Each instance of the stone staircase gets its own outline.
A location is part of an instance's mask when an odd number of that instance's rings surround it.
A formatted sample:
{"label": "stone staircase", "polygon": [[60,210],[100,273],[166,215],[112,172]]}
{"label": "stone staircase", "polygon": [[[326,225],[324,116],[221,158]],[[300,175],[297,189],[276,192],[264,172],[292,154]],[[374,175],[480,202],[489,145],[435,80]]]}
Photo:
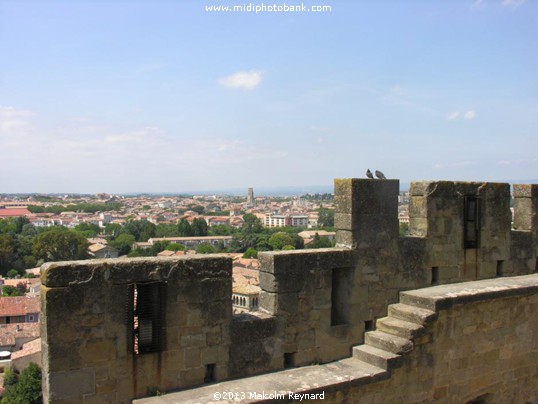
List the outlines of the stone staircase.
{"label": "stone staircase", "polygon": [[365,344],[353,347],[353,357],[368,364],[382,369],[389,372],[402,364],[403,360],[402,355],[413,350],[416,341],[425,331],[425,326],[437,318],[437,313],[424,308],[409,304],[399,303],[388,306],[388,316],[376,321],[376,331],[370,331],[365,333]]}

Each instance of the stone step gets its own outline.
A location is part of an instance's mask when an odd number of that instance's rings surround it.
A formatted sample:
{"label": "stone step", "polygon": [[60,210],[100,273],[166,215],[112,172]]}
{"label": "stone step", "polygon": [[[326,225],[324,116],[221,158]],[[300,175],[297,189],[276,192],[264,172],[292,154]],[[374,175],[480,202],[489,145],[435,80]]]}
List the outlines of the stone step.
{"label": "stone step", "polygon": [[413,342],[405,338],[400,337],[383,332],[379,331],[371,331],[365,333],[365,343],[379,349],[388,351],[397,354],[401,354],[409,352],[413,349]]}
{"label": "stone step", "polygon": [[396,318],[406,321],[418,324],[423,325],[423,326],[435,320],[439,316],[436,312],[429,310],[401,303],[389,305],[388,310],[388,316]]}
{"label": "stone step", "polygon": [[378,319],[376,323],[376,329],[383,332],[394,335],[404,338],[408,339],[412,339],[420,335],[425,331],[424,327],[418,324],[414,323],[391,317],[383,317],[385,318]]}
{"label": "stone step", "polygon": [[353,347],[353,357],[369,364],[383,369],[388,370],[394,369],[402,365],[402,356],[400,355],[376,348],[372,346],[363,344],[358,346]]}

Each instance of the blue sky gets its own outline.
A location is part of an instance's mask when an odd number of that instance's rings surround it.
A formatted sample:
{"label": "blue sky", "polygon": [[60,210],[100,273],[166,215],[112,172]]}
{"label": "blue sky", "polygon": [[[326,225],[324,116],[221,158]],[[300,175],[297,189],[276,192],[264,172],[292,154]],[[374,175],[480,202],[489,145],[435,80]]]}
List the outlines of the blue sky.
{"label": "blue sky", "polygon": [[[367,168],[383,170],[388,178],[398,178],[403,182],[422,179],[475,180],[497,181],[538,178],[538,2],[518,0],[374,1],[304,0],[305,6],[331,5],[331,12],[207,12],[206,7],[217,5],[247,5],[251,2],[228,0],[137,1],[120,0],[68,1],[0,0],[0,192],[175,192],[228,188],[331,184],[334,178],[363,177]],[[301,5],[294,0],[274,4]]]}

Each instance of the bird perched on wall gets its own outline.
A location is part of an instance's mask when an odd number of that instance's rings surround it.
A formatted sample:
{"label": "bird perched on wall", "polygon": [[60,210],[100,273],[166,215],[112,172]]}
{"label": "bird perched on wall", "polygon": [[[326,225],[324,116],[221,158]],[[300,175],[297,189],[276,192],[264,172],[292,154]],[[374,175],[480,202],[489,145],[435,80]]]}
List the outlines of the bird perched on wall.
{"label": "bird perched on wall", "polygon": [[367,170],[366,174],[367,178],[372,179],[374,179],[372,172],[368,169]]}
{"label": "bird perched on wall", "polygon": [[385,175],[381,172],[377,170],[376,169],[375,174],[378,179],[386,179]]}

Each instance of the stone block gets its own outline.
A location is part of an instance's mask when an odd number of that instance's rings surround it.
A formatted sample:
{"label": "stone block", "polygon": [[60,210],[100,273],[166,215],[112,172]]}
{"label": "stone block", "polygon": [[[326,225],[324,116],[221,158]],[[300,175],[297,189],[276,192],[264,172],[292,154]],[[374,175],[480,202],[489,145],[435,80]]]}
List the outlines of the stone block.
{"label": "stone block", "polygon": [[538,184],[513,184],[513,194],[514,198],[538,198]]}
{"label": "stone block", "polygon": [[422,196],[411,196],[409,203],[409,217],[418,218],[427,218],[427,199]]}
{"label": "stone block", "polygon": [[92,368],[85,369],[58,372],[49,372],[49,395],[48,399],[51,401],[81,397],[87,394],[95,394],[95,375]]}
{"label": "stone block", "polygon": [[211,302],[203,306],[205,310],[202,317],[205,325],[214,325],[224,323],[230,323],[232,316],[232,311],[231,296],[229,301],[221,302]]}
{"label": "stone block", "polygon": [[80,357],[84,366],[91,366],[97,363],[102,362],[108,362],[116,359],[117,355],[117,350],[113,340],[103,340],[99,341],[89,341],[84,345],[80,349]]}
{"label": "stone block", "polygon": [[425,196],[429,193],[428,191],[429,187],[432,182],[430,181],[413,181],[412,183],[411,181],[409,193],[411,197],[420,196]]}
{"label": "stone block", "polygon": [[53,287],[63,287],[75,284],[92,284],[96,287],[104,282],[104,270],[105,264],[103,260],[87,260],[83,261],[55,262],[43,264],[41,268],[41,281],[44,286]]}
{"label": "stone block", "polygon": [[201,357],[202,349],[198,347],[196,348],[188,348],[184,349],[184,368],[187,369],[196,368],[200,366],[201,364]]}
{"label": "stone block", "polygon": [[268,338],[275,336],[277,331],[277,319],[273,317],[267,318],[262,318],[249,314],[235,315],[231,325],[231,343],[241,345],[247,342],[262,341]]}
{"label": "stone block", "polygon": [[336,229],[336,246],[341,248],[342,247],[350,248],[351,249],[355,249],[357,245],[357,239],[352,231]]}
{"label": "stone block", "polygon": [[409,235],[415,237],[426,237],[428,234],[428,220],[425,218],[414,217],[410,217],[409,230]]}
{"label": "stone block", "polygon": [[353,215],[348,213],[335,213],[334,220],[335,228],[338,230],[350,230],[350,231],[354,230],[354,226]]}

